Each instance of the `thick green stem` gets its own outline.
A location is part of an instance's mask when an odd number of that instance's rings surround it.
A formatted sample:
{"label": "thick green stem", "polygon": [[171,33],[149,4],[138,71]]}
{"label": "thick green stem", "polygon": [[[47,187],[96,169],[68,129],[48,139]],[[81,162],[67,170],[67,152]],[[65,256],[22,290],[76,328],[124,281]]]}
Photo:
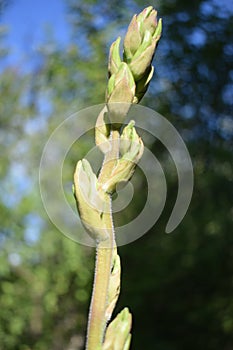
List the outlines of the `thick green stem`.
{"label": "thick green stem", "polygon": [[[114,251],[115,247],[115,242],[114,231],[111,208],[111,196],[106,194],[106,204],[109,211],[109,215],[107,215],[107,219],[106,226],[108,227],[109,235],[108,240],[97,243],[96,253],[95,276],[89,314],[87,338],[86,350],[101,350],[103,342],[107,319],[106,318],[106,310],[108,299],[108,291]],[[99,177],[99,183],[103,183],[108,179],[119,156],[119,132],[116,130],[112,130],[111,135],[111,151],[106,154]]]}
{"label": "thick green stem", "polygon": [[[103,243],[100,242],[97,247],[95,271],[94,283],[90,308],[89,315],[88,328],[87,339],[87,343],[86,350],[98,350],[102,349],[103,340],[106,324],[106,318],[105,314],[107,302],[109,281],[112,263],[113,249],[111,248],[102,247]],[[103,244],[106,245],[106,240]]]}

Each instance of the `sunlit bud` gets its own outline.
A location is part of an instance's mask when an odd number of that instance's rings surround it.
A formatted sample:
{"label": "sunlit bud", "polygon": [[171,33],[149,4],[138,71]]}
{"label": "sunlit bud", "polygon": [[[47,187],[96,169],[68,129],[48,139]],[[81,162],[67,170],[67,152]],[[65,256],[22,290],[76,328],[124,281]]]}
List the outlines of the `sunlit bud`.
{"label": "sunlit bud", "polygon": [[148,8],[144,10],[148,10],[149,8],[149,11],[147,11],[147,15],[145,17],[141,22],[141,27],[140,29],[142,33],[146,31],[146,30],[148,31],[153,35],[157,27],[157,11],[151,7],[148,7]]}
{"label": "sunlit bud", "polygon": [[142,37],[140,33],[139,26],[137,21],[137,17],[138,16],[134,15],[128,28],[124,41],[124,58],[128,63],[133,56],[137,50],[140,45],[142,41]]}
{"label": "sunlit bud", "polygon": [[107,107],[105,106],[100,113],[97,119],[96,125],[95,128],[95,140],[96,144],[99,148],[104,154],[111,150],[111,146],[109,141],[110,131],[110,125],[107,119],[108,119],[107,114],[108,114]]}
{"label": "sunlit bud", "polygon": [[112,44],[110,48],[109,56],[109,60],[108,67],[109,75],[116,74],[119,69],[121,63],[122,63],[119,50],[119,47],[121,39],[119,36],[118,39],[114,42]]}
{"label": "sunlit bud", "polygon": [[121,269],[120,258],[116,251],[115,251],[113,259],[109,283],[107,305],[105,314],[107,322],[111,317],[119,296],[120,290],[120,279]]}
{"label": "sunlit bud", "polygon": [[106,101],[107,99],[107,105],[109,113],[109,118],[112,124],[117,123],[115,124],[123,123],[124,120],[128,112],[130,105],[133,101],[135,95],[135,91],[136,87],[133,76],[127,64],[122,62],[117,73],[112,75],[109,80],[108,83]]}
{"label": "sunlit bud", "polygon": [[138,135],[134,127],[134,121],[131,121],[124,129],[121,137],[120,144],[120,150],[122,157],[118,160],[116,165],[113,170],[109,178],[102,186],[103,190],[108,193],[112,193],[116,190],[116,185],[121,182],[125,182],[129,181],[133,174],[135,170],[135,168],[143,153],[144,148],[143,143],[141,139]]}
{"label": "sunlit bud", "polygon": [[89,234],[93,239],[97,241],[101,241],[106,240],[109,236],[109,232],[110,228],[106,224],[107,221],[105,220],[107,213],[106,203],[103,196],[101,198],[99,190],[97,192],[97,180],[96,176],[93,172],[89,162],[85,159],[78,161],[74,175],[74,193],[77,205],[77,208],[83,225]]}
{"label": "sunlit bud", "polygon": [[130,103],[132,102],[135,91],[135,86],[134,79],[130,70],[127,64],[123,62],[122,62],[119,67],[118,71],[110,77],[109,82],[108,80],[107,95],[107,102],[111,103],[118,102],[126,102]]}
{"label": "sunlit bud", "polygon": [[151,64],[158,41],[161,35],[162,27],[162,23],[161,19],[157,23],[157,12],[150,6],[142,11],[139,15],[133,17],[128,29],[124,42],[124,52],[123,54],[124,60],[129,66],[133,74],[134,78],[136,82],[142,78],[151,65]]}
{"label": "sunlit bud", "polygon": [[147,8],[143,9],[144,10],[140,12],[137,16],[137,20],[139,24],[140,27],[142,27],[144,22],[145,22],[145,21],[153,12],[154,11],[152,6],[148,6]]}
{"label": "sunlit bud", "polygon": [[158,42],[161,36],[162,32],[162,19],[159,19],[159,21],[157,25],[156,29],[153,35],[152,34],[153,39],[154,39]]}
{"label": "sunlit bud", "polygon": [[151,65],[152,60],[154,55],[156,44],[156,42],[153,38],[153,41],[151,35],[148,31],[144,42],[142,45],[136,53],[133,59],[129,65],[130,68],[136,82],[143,78],[144,74],[146,74],[146,73]]}
{"label": "sunlit bud", "polygon": [[141,139],[137,133],[135,127],[135,123],[132,119],[124,129],[123,129],[120,140],[120,152],[123,158],[131,160],[136,162],[137,163],[141,157],[143,152],[143,144]]}
{"label": "sunlit bud", "polygon": [[130,332],[132,324],[132,316],[129,312],[128,308],[124,308],[109,325],[107,329],[103,346],[103,350],[116,350],[120,349],[124,350],[128,350],[130,346],[131,335]]}
{"label": "sunlit bud", "polygon": [[145,73],[141,79],[137,82],[136,87],[135,98],[134,103],[138,103],[142,99],[148,88],[150,82],[153,76],[154,71],[154,67],[152,66],[151,65],[148,69],[148,72]]}

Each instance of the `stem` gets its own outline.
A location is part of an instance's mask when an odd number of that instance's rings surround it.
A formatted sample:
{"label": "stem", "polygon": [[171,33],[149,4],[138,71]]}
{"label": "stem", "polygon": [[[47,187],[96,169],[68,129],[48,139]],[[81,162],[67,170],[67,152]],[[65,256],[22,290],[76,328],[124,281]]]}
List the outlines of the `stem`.
{"label": "stem", "polygon": [[96,250],[96,259],[95,272],[94,283],[90,308],[88,326],[87,341],[86,350],[100,350],[102,346],[106,323],[105,313],[107,302],[109,281],[111,269],[112,261],[113,249],[111,248],[102,247],[102,243],[106,244],[106,242],[98,243]]}
{"label": "stem", "polygon": [[[109,211],[109,215],[107,215],[107,222],[106,224],[109,230],[109,238],[107,241],[99,242],[96,248],[96,257],[94,283],[89,313],[87,337],[86,350],[101,350],[107,321],[105,314],[108,300],[108,292],[111,270],[114,250],[116,246],[115,241],[113,221],[111,209],[112,200],[110,195],[106,194],[106,203]],[[111,130],[111,150],[106,155],[98,179],[100,183],[104,183],[109,178],[119,156],[119,130]]]}

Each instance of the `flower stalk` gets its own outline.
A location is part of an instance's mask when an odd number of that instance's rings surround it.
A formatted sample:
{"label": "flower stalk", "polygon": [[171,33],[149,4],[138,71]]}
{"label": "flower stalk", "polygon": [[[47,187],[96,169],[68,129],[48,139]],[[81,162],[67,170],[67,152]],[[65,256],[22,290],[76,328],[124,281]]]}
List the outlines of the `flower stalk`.
{"label": "flower stalk", "polygon": [[124,41],[123,59],[120,54],[120,44],[121,38],[119,38],[111,45],[108,66],[109,78],[106,91],[106,105],[100,113],[97,119],[95,129],[95,140],[96,144],[104,155],[104,159],[98,179],[93,172],[91,166],[86,159],[78,161],[74,175],[74,194],[79,214],[83,225],[88,234],[95,240],[97,252],[95,270],[94,283],[89,315],[87,335],[86,350],[128,350],[130,346],[132,317],[127,308],[121,311],[107,327],[107,323],[111,318],[120,290],[120,272],[121,268],[120,259],[117,251],[111,207],[112,197],[118,183],[129,181],[133,174],[136,166],[143,153],[143,143],[136,130],[134,121],[131,121],[123,128],[127,114],[132,103],[138,103],[145,94],[153,74],[152,60],[161,34],[162,25],[161,20],[157,21],[157,13],[150,5],[138,15],[134,16],[128,28]]}

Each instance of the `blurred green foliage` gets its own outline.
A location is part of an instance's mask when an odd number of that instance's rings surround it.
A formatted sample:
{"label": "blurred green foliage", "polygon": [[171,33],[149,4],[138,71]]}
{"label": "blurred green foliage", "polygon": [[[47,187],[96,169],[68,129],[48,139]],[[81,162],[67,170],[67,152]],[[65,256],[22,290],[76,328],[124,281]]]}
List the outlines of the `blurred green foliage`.
{"label": "blurred green foliage", "polygon": [[[116,313],[126,304],[133,311],[133,337],[132,350],[142,349],[173,350],[179,349],[233,350],[233,297],[232,174],[232,100],[233,72],[231,67],[232,57],[232,10],[214,1],[200,0],[193,2],[181,0],[165,0],[155,4],[164,23],[164,31],[155,61],[156,72],[155,77],[143,104],[156,110],[168,118],[180,132],[188,147],[193,161],[195,177],[195,186],[192,202],[186,217],[173,234],[167,235],[163,233],[176,196],[177,180],[174,167],[159,142],[155,142],[152,148],[156,156],[161,160],[168,182],[168,197],[164,213],[151,231],[138,241],[120,248],[123,268],[122,292]],[[53,130],[66,116],[84,107],[104,101],[107,72],[107,53],[110,44],[119,34],[123,34],[132,14],[149,5],[144,1],[77,1],[67,0],[66,4],[73,31],[72,44],[64,50],[48,39],[37,53],[36,62],[31,69],[27,70],[28,60],[1,70],[0,101],[1,182],[0,195],[1,228],[0,235],[0,350],[82,349],[84,341],[93,274],[94,250],[77,244],[64,237],[48,219],[41,202],[38,181],[38,171],[41,154],[46,141]],[[88,146],[83,138],[82,149],[66,161],[64,183],[70,184],[75,163],[81,157]],[[135,214],[141,207],[141,197],[135,194],[134,203],[120,215],[116,215],[116,221],[122,221]],[[136,181],[140,181],[144,189],[143,176],[138,172]],[[1,45],[1,54],[5,56],[7,48]]]}

